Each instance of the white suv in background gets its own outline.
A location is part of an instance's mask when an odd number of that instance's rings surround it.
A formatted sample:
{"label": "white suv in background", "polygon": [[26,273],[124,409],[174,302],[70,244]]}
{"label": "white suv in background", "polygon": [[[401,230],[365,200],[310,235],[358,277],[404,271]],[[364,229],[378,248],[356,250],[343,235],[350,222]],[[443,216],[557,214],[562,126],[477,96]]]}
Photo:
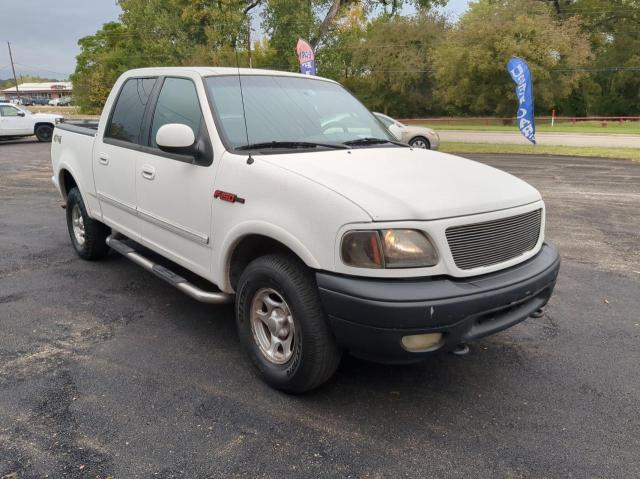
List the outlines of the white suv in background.
{"label": "white suv in background", "polygon": [[5,139],[23,137],[35,135],[40,142],[50,142],[55,125],[64,121],[64,117],[56,114],[34,114],[22,107],[17,106],[7,102],[0,102],[0,139]]}

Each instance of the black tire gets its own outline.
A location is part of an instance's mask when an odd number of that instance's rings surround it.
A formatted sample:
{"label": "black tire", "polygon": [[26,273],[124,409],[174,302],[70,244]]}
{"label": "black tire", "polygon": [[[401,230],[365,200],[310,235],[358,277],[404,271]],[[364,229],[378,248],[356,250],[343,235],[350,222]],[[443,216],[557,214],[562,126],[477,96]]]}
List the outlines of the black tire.
{"label": "black tire", "polygon": [[[427,138],[420,136],[416,136],[409,141],[409,145],[413,147],[419,148],[430,149],[431,147],[429,140]],[[426,146],[417,146],[421,143],[422,143]]]}
{"label": "black tire", "polygon": [[44,124],[36,126],[35,130],[35,134],[39,142],[51,142],[53,134],[54,129],[52,125]]}
{"label": "black tire", "polygon": [[[237,290],[236,305],[236,319],[240,341],[248,357],[262,379],[272,387],[290,393],[301,393],[318,387],[332,376],[340,363],[341,353],[327,323],[320,301],[314,276],[306,266],[294,257],[283,254],[273,254],[258,258],[250,263],[240,277]],[[275,364],[269,360],[261,350],[251,325],[251,308],[254,298],[260,290],[266,288],[270,288],[276,291],[287,303],[295,324],[295,335],[293,339],[292,354],[285,364]]]}
{"label": "black tire", "polygon": [[[103,258],[108,254],[109,248],[106,243],[106,239],[111,232],[110,228],[103,224],[90,218],[87,211],[78,188],[74,187],[68,192],[66,207],[66,216],[69,235],[74,248],[79,256],[86,260],[97,260]],[[84,226],[84,241],[81,245],[74,232],[73,216],[76,205],[79,210]]]}

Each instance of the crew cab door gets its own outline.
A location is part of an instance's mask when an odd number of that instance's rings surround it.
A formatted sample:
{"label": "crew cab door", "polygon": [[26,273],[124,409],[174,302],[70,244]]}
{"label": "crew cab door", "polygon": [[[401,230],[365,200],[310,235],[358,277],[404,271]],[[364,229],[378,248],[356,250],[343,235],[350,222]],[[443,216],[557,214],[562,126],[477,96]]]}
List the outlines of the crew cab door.
{"label": "crew cab door", "polygon": [[29,135],[34,133],[34,123],[30,117],[31,115],[11,105],[0,105],[0,134],[4,136],[21,135]]}
{"label": "crew cab door", "polygon": [[97,195],[100,203],[104,221],[118,231],[134,239],[139,239],[138,222],[136,207],[136,159],[140,153],[144,124],[149,101],[157,80],[156,76],[149,78],[128,78],[120,89],[109,116],[104,131],[99,131],[94,145],[93,156],[93,170]]}
{"label": "crew cab door", "polygon": [[[164,77],[159,80],[158,93],[149,116],[147,147],[136,158],[136,195],[142,243],[191,270],[206,276],[210,273],[211,252],[210,244],[214,173],[212,153],[208,161],[196,163],[193,157],[166,153],[157,148],[156,133],[162,125],[173,123],[185,124],[193,130],[197,140],[210,147],[210,140],[202,113],[208,106],[200,77]],[[199,96],[198,85],[201,91]]]}

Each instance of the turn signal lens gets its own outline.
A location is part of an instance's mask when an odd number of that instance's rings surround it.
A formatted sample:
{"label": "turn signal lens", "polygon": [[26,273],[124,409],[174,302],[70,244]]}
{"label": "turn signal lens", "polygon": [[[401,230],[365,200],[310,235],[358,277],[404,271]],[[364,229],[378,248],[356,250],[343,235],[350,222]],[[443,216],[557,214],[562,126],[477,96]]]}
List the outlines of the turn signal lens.
{"label": "turn signal lens", "polygon": [[343,262],[350,266],[366,268],[383,268],[383,262],[379,235],[377,231],[353,231],[346,234],[343,238],[341,248],[341,253]]}

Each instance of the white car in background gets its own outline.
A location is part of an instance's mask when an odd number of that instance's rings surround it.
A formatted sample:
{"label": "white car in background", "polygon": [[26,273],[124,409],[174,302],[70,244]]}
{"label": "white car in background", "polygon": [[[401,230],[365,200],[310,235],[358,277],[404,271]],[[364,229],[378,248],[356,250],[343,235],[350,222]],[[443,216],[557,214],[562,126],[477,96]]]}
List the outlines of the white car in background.
{"label": "white car in background", "polygon": [[398,140],[413,147],[434,150],[438,150],[440,142],[439,135],[433,130],[429,128],[418,126],[412,126],[406,125],[382,113],[374,112],[374,114]]}
{"label": "white car in background", "polygon": [[46,114],[40,113],[34,114],[25,108],[9,103],[4,103],[0,102],[0,139],[6,139],[30,136],[35,135],[40,142],[51,142],[54,126],[64,121],[63,116],[55,114]]}

